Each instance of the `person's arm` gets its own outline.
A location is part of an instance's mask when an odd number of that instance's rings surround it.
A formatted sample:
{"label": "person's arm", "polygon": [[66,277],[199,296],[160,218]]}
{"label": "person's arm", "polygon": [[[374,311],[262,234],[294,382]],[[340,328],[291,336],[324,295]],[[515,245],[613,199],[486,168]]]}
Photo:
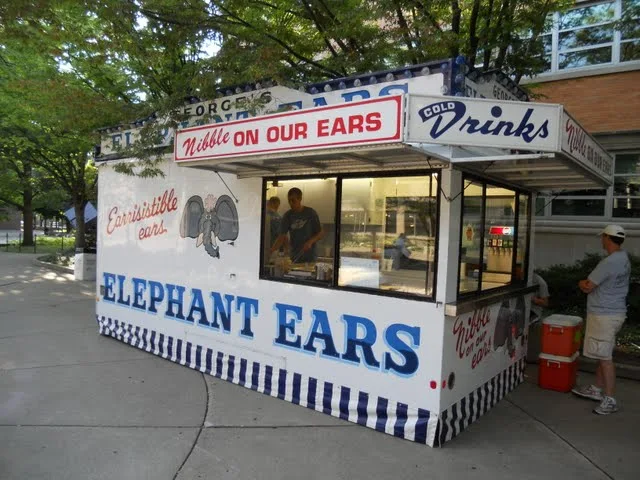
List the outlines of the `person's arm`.
{"label": "person's arm", "polygon": [[539,306],[544,307],[549,307],[549,297],[550,295],[548,286],[545,280],[534,272],[533,277],[534,284],[538,284],[538,289],[536,293],[532,298],[532,302]]}
{"label": "person's arm", "polygon": [[307,240],[303,246],[303,250],[306,251],[310,250],[314,244],[323,238],[325,234],[324,230],[321,225],[319,232]]}
{"label": "person's arm", "polygon": [[318,216],[316,211],[312,209],[312,219],[311,219],[314,231],[316,231],[316,233],[308,239],[305,242],[303,246],[303,251],[309,251],[313,246],[313,245],[324,237],[325,233]]}
{"label": "person's arm", "polygon": [[548,307],[549,305],[549,301],[548,297],[545,297],[533,296],[531,301],[537,305],[544,307]]}
{"label": "person's arm", "polygon": [[590,293],[610,275],[610,265],[611,265],[609,257],[605,257],[596,267],[589,275],[586,279],[581,280],[578,284],[581,291],[586,294]]}
{"label": "person's arm", "polygon": [[270,250],[272,254],[273,253],[276,252],[285,243],[287,239],[287,235],[285,234],[280,234],[275,241]]}
{"label": "person's arm", "polygon": [[289,230],[290,226],[289,224],[290,220],[288,212],[279,220],[280,234],[276,239],[271,248],[271,253],[277,252],[279,248],[284,245],[285,252],[289,251],[288,250],[288,238],[287,234]]}
{"label": "person's arm", "polygon": [[580,289],[583,293],[588,294],[592,292],[598,285],[593,282],[589,279],[588,278],[579,281],[578,285]]}

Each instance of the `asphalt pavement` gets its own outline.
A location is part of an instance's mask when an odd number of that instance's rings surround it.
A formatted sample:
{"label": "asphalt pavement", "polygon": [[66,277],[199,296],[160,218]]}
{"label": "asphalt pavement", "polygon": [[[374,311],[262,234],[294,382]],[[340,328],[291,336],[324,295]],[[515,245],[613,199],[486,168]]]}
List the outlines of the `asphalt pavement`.
{"label": "asphalt pavement", "polygon": [[[291,480],[350,479],[541,479],[637,479],[640,471],[640,382],[622,379],[617,385],[621,412],[602,418],[591,413],[594,403],[536,387],[536,367],[528,367],[526,381],[466,431],[438,450],[387,435],[239,387],[163,359],[97,333],[94,283],[74,281],[72,275],[35,265],[33,255],[0,252],[0,479],[155,479]],[[580,381],[591,381],[591,374],[580,373]]]}

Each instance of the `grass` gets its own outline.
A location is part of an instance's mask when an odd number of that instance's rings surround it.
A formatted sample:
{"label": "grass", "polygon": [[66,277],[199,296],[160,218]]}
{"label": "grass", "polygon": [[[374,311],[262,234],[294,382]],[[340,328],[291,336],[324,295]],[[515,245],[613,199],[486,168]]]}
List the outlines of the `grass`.
{"label": "grass", "polygon": [[617,346],[616,348],[630,355],[634,355],[640,357],[640,324],[636,323],[629,323],[627,320],[617,336]]}
{"label": "grass", "polygon": [[38,253],[49,254],[58,253],[74,249],[74,236],[50,236],[38,235],[34,237],[35,246],[26,246],[20,245],[18,241],[10,241],[8,245],[0,245],[0,252],[21,253]]}

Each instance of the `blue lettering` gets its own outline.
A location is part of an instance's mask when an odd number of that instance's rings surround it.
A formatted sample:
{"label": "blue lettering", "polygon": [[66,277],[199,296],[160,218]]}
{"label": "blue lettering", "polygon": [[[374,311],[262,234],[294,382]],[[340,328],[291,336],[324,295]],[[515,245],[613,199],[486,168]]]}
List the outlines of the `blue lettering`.
{"label": "blue lettering", "polygon": [[[167,295],[167,308],[165,314],[166,317],[175,318],[181,320],[185,320],[183,312],[183,299],[185,290],[184,286],[175,285],[166,283]],[[176,307],[176,311],[174,314],[174,307]],[[174,296],[174,291],[178,295]]]}
{"label": "blue lettering", "polygon": [[316,97],[318,98],[314,98],[313,101],[314,107],[322,106],[326,106],[327,104],[326,98],[324,97]]}
{"label": "blue lettering", "polygon": [[206,327],[210,326],[207,317],[202,293],[200,289],[192,288],[191,294],[192,296],[190,309],[186,319],[189,322],[194,323],[195,320],[194,315],[195,311],[199,314],[198,325],[206,326]]}
{"label": "blue lettering", "polygon": [[[413,375],[418,369],[419,363],[419,359],[415,350],[420,344],[420,328],[401,324],[393,324],[386,328],[384,335],[385,342],[391,349],[402,357],[405,362],[399,363],[394,360],[390,352],[386,352],[384,356],[383,370],[396,372],[401,375]],[[399,337],[400,334],[405,334],[409,336],[409,345]]]}
{"label": "blue lettering", "polygon": [[[377,368],[380,366],[380,362],[375,358],[372,347],[375,342],[377,334],[375,324],[370,320],[366,318],[349,315],[343,315],[341,318],[346,325],[346,346],[345,353],[342,354],[342,359],[359,364],[361,360],[357,353],[358,348],[362,352],[364,363],[369,366]],[[364,327],[364,338],[358,338],[358,326]]]}
{"label": "blue lettering", "polygon": [[138,278],[132,278],[133,286],[134,299],[131,307],[142,310],[146,310],[146,301],[143,300],[143,296],[145,292],[147,283],[146,280]]}
{"label": "blue lettering", "polygon": [[123,135],[120,133],[111,136],[112,140],[112,147],[114,150],[118,148],[120,146]]}
{"label": "blue lettering", "polygon": [[[468,115],[458,130],[470,134],[492,135],[512,136],[521,137],[525,142],[530,143],[537,138],[545,138],[549,136],[547,119],[536,129],[536,125],[529,121],[534,110],[530,107],[525,113],[518,126],[514,129],[514,123],[507,121],[499,121],[494,126],[494,120],[477,119]],[[430,133],[431,137],[436,139],[448,131],[466,115],[466,105],[459,101],[443,101],[428,105],[417,111],[423,122],[434,120]],[[490,113],[493,118],[500,118],[502,114],[502,108],[496,105],[491,108]],[[443,124],[444,116],[448,113],[452,113],[447,124]]]}
{"label": "blue lettering", "polygon": [[226,307],[219,292],[211,292],[211,297],[213,301],[213,319],[211,327],[220,330],[220,324],[217,318],[221,319],[223,331],[226,333],[230,333],[231,323],[231,304],[234,298],[233,295],[226,294],[224,297],[226,303]]}
{"label": "blue lettering", "polygon": [[130,298],[129,294],[125,300],[124,295],[124,283],[126,279],[126,276],[122,275],[117,275],[118,281],[118,286],[119,292],[118,296],[117,303],[128,306],[130,305]]}
{"label": "blue lettering", "polygon": [[115,302],[116,298],[113,292],[113,288],[115,284],[116,278],[115,274],[105,272],[103,273],[104,283],[104,292],[103,297],[105,301]]}
{"label": "blue lettering", "polygon": [[253,338],[254,335],[251,329],[251,323],[252,317],[256,317],[259,312],[259,303],[257,299],[242,297],[236,297],[236,311],[239,312],[242,310],[243,316],[243,327],[240,333],[243,336]]}
{"label": "blue lettering", "polygon": [[322,355],[337,358],[341,357],[340,356],[336,349],[332,335],[329,321],[326,312],[322,310],[316,310],[312,310],[313,323],[308,337],[303,348],[306,351],[316,353],[316,348],[313,343],[318,340],[323,342],[324,348],[321,353]]}
{"label": "blue lettering", "polygon": [[157,313],[156,305],[164,300],[164,288],[162,284],[158,282],[154,281],[148,281],[150,291],[149,306],[148,311],[153,313]]}
{"label": "blue lettering", "polygon": [[356,100],[362,100],[369,99],[370,95],[369,91],[365,90],[357,90],[359,91],[348,92],[341,94],[341,95],[345,102],[350,102]]}
{"label": "blue lettering", "polygon": [[[302,318],[302,308],[298,306],[278,303],[274,303],[274,309],[276,310],[278,322],[277,329],[277,336],[273,343],[287,347],[291,347],[299,349],[301,345],[301,338],[299,335],[295,335],[296,322],[301,322]],[[290,334],[294,334],[295,336],[293,340],[288,339]],[[293,314],[293,318],[289,318],[289,313]]]}
{"label": "blue lettering", "polygon": [[397,94],[408,93],[408,84],[407,83],[403,84],[396,84],[387,86],[381,89],[379,95],[380,96],[392,95]]}

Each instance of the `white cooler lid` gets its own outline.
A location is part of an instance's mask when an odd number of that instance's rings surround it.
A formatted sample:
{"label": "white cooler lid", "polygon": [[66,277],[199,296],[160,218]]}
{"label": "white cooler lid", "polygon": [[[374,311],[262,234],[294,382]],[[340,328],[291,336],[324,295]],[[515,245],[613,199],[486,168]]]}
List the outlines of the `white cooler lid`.
{"label": "white cooler lid", "polygon": [[571,363],[575,361],[579,355],[579,351],[577,351],[570,357],[566,357],[553,355],[544,353],[540,353],[539,355],[539,359],[565,363]]}
{"label": "white cooler lid", "polygon": [[573,316],[558,314],[553,314],[543,319],[542,323],[546,325],[563,326],[571,327],[576,326],[582,323],[582,318],[577,316]]}

